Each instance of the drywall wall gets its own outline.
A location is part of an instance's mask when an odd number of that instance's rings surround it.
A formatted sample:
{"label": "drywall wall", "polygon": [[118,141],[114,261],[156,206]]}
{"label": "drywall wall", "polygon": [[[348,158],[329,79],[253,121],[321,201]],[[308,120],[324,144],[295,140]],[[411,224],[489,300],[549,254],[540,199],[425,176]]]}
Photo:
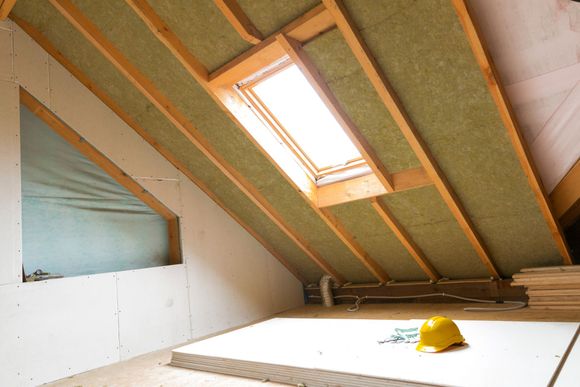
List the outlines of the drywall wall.
{"label": "drywall wall", "polygon": [[[2,216],[0,223],[0,272],[0,284],[16,282],[21,281],[22,272],[21,235],[20,169],[19,112],[18,100],[19,96],[18,86],[12,82],[0,81],[0,174],[3,178],[3,182],[0,186],[0,212]],[[0,31],[0,36],[4,35],[5,31]]]}
{"label": "drywall wall", "polygon": [[[0,64],[0,129],[1,167],[8,179],[0,189],[2,212],[9,214],[0,220],[2,247],[8,252],[0,254],[2,281],[0,288],[0,335],[8,345],[0,345],[0,363],[10,365],[0,369],[0,385],[36,385],[209,334],[263,318],[273,313],[304,304],[301,284],[252,237],[74,78],[11,21],[0,23],[0,36],[9,35],[10,44],[0,44],[0,57],[14,57],[15,66]],[[20,191],[19,141],[14,139],[18,134],[19,85],[23,87],[44,103],[66,123],[158,198],[180,217],[183,264],[130,271],[68,278],[35,283],[20,283]],[[13,72],[17,62],[23,66]],[[13,274],[6,277],[4,267]],[[44,361],[43,367],[34,365]]]}

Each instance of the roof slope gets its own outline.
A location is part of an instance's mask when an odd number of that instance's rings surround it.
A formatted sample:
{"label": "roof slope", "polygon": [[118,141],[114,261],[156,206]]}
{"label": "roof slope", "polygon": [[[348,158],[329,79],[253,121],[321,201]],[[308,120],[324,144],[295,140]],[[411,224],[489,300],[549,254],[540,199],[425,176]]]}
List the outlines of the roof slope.
{"label": "roof slope", "polygon": [[[346,5],[361,33],[453,187],[487,246],[502,275],[510,275],[525,266],[556,265],[562,260],[539,208],[451,3],[446,0],[411,2],[407,0],[351,0]],[[372,275],[242,131],[189,74],[125,2],[113,0],[74,0],[73,2],[99,29],[187,118],[223,157],[241,173],[272,205],[291,226],[342,275],[352,282],[376,282]],[[218,169],[49,3],[30,0],[19,0],[13,12],[39,30],[63,55],[83,72],[159,143],[179,160],[223,202],[225,206],[261,236],[309,281],[316,281],[323,272]],[[358,64],[339,32],[333,30],[306,44],[305,49],[346,111],[376,151],[388,170],[393,172],[421,166]],[[487,277],[487,271],[437,191],[432,186],[381,196],[382,200],[421,248],[441,275],[451,278]],[[164,2],[157,0],[148,2],[201,62],[213,71],[251,46],[239,37],[210,0]],[[369,254],[396,280],[423,280],[427,277],[366,200],[338,205],[330,209]],[[313,1],[280,1],[252,0],[239,3],[264,36],[278,29],[317,4]]]}

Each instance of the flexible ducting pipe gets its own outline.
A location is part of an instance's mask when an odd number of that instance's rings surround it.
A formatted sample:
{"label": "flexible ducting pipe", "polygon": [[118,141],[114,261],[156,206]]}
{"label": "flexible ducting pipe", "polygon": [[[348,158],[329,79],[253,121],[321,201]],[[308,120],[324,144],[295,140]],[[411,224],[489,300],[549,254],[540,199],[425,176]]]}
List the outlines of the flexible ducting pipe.
{"label": "flexible ducting pipe", "polygon": [[334,306],[334,299],[332,289],[332,285],[334,282],[334,278],[329,275],[323,275],[320,280],[319,284],[322,301],[323,306],[328,307]]}

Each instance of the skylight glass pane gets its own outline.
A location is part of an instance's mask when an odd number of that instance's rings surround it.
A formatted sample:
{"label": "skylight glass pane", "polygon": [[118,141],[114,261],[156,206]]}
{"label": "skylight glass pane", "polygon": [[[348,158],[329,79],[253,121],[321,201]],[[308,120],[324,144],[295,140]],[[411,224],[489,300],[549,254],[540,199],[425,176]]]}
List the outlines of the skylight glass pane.
{"label": "skylight glass pane", "polygon": [[349,161],[361,158],[360,154],[313,88],[295,65],[292,65],[257,84],[251,88],[313,163],[318,170],[336,166],[344,165]]}

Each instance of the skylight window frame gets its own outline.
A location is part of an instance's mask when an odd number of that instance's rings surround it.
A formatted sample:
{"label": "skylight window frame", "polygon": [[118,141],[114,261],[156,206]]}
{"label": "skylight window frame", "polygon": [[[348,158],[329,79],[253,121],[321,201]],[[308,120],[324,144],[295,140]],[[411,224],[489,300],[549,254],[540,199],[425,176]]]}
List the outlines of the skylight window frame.
{"label": "skylight window frame", "polygon": [[[289,149],[308,175],[315,183],[322,178],[327,176],[341,173],[353,169],[367,166],[368,164],[362,155],[355,159],[348,160],[345,164],[326,167],[319,169],[316,165],[289,132],[281,123],[260,98],[252,89],[264,81],[293,65],[297,66],[300,71],[300,67],[289,58],[286,57],[281,60],[268,66],[265,66],[262,70],[235,84],[235,89],[262,123]],[[333,113],[332,109],[328,109],[325,102],[316,89],[310,85],[342,129],[346,132],[346,129]],[[310,83],[306,77],[306,82]]]}

